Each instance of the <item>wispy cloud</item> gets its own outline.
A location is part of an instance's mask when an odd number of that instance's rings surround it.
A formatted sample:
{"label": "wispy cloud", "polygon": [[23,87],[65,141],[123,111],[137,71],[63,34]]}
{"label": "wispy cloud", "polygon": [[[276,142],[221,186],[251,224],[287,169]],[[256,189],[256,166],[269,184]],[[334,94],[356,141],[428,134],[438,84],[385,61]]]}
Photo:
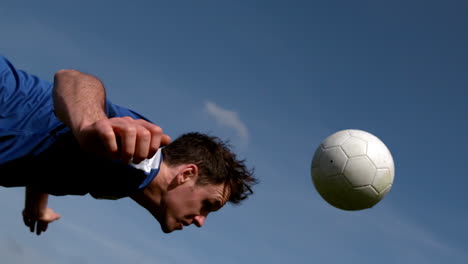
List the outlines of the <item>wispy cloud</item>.
{"label": "wispy cloud", "polygon": [[214,103],[206,100],[205,105],[205,111],[207,111],[210,116],[214,117],[217,122],[221,125],[235,130],[237,136],[241,139],[243,144],[247,144],[249,140],[249,134],[247,126],[240,119],[236,112],[227,110],[222,108]]}

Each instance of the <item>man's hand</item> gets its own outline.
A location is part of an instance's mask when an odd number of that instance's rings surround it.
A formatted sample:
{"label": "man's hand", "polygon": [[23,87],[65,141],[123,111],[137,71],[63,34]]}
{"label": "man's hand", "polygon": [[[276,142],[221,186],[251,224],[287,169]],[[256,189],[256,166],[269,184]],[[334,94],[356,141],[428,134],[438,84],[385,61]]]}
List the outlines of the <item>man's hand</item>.
{"label": "man's hand", "polygon": [[84,125],[77,131],[74,134],[83,149],[105,157],[121,160],[126,163],[131,161],[137,164],[145,159],[150,158],[155,154],[160,147],[168,145],[171,140],[169,136],[164,134],[161,128],[153,124],[142,119],[134,119],[130,117],[116,117],[108,119],[102,119],[90,125]]}
{"label": "man's hand", "polygon": [[26,185],[25,194],[25,208],[22,213],[24,223],[33,233],[36,229],[36,234],[39,235],[47,230],[48,224],[53,222],[59,219],[60,215],[56,213],[51,209],[47,207],[48,199],[48,194],[35,189],[35,188]]}
{"label": "man's hand", "polygon": [[60,214],[56,213],[50,208],[45,208],[42,212],[38,212],[34,207],[33,209],[24,209],[22,213],[24,223],[30,230],[32,232],[36,231],[36,234],[39,235],[47,230],[48,224],[54,222],[60,218]]}
{"label": "man's hand", "polygon": [[53,99],[55,112],[58,118],[71,129],[74,135],[77,139],[82,149],[108,158],[121,160],[126,163],[131,161],[136,164],[147,158],[151,158],[157,151],[162,146],[169,144],[170,140],[169,136],[164,135],[161,128],[149,122],[140,119],[136,120],[130,117],[122,117],[108,118],[105,112],[105,107],[106,99],[104,86],[100,80],[94,76],[77,71],[68,69],[58,71],[54,77]]}

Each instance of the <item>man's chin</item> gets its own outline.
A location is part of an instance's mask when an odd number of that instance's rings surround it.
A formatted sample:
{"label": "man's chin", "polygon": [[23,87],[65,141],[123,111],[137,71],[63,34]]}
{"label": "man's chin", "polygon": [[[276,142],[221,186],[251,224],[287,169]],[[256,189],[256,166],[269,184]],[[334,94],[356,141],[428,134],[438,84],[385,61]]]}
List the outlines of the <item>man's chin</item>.
{"label": "man's chin", "polygon": [[163,228],[162,231],[167,234],[172,232],[175,230],[171,230],[169,229]]}
{"label": "man's chin", "polygon": [[170,228],[165,224],[160,224],[161,230],[165,233],[167,234],[172,232],[175,230]]}
{"label": "man's chin", "polygon": [[163,232],[167,234],[172,232],[176,230],[181,230],[181,228],[171,227],[170,227],[166,225],[161,225],[161,228]]}

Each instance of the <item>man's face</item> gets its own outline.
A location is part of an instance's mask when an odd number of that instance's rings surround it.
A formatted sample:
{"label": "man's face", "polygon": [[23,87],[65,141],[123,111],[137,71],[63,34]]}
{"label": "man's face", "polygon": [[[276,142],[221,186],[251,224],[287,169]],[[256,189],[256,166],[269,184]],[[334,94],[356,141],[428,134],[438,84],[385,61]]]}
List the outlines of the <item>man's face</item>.
{"label": "man's face", "polygon": [[227,202],[228,196],[223,184],[219,185],[214,185],[210,184],[206,185],[196,185],[196,177],[191,177],[171,189],[162,197],[161,204],[161,213],[159,221],[163,232],[169,233],[175,230],[180,230],[184,227],[194,223],[197,227],[202,227],[209,213],[218,210]]}

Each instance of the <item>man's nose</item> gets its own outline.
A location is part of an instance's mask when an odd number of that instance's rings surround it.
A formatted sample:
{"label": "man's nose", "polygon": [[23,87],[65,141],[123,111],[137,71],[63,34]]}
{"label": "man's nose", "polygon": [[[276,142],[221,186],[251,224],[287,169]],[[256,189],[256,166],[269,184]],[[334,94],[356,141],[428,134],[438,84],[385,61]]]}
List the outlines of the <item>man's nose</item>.
{"label": "man's nose", "polygon": [[194,223],[197,227],[201,227],[203,226],[206,219],[206,216],[198,215],[199,216],[195,216],[194,219]]}

